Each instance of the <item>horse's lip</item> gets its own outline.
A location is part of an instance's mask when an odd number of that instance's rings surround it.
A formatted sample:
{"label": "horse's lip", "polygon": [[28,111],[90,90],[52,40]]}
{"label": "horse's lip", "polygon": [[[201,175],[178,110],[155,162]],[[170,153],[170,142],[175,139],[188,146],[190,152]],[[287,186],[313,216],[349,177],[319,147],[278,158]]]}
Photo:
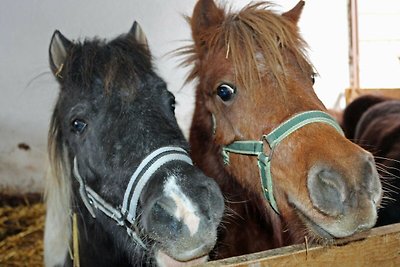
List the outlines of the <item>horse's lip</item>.
{"label": "horse's lip", "polygon": [[[208,254],[200,256],[196,258],[191,258],[187,260],[178,260],[161,250],[157,250],[155,254],[155,257],[158,265],[164,267],[181,267],[197,265],[203,263],[205,263],[208,259]],[[194,252],[199,249],[195,249],[187,253],[189,254],[190,252]]]}
{"label": "horse's lip", "polygon": [[296,209],[298,215],[302,222],[311,230],[314,235],[324,239],[327,241],[335,239],[336,238],[322,227],[316,224],[315,221],[310,218],[309,217],[306,213],[302,212],[300,209]]}
{"label": "horse's lip", "polygon": [[304,223],[307,228],[311,230],[310,232],[315,235],[315,236],[326,240],[327,241],[335,239],[335,236],[330,233],[321,226],[320,226],[313,220],[310,217],[305,210],[305,208],[301,204],[297,205],[296,203],[297,202],[292,199],[288,199],[290,204],[292,205],[301,221]]}
{"label": "horse's lip", "polygon": [[[324,215],[324,220],[331,221],[320,224],[322,225],[317,224],[318,220],[313,220],[307,211],[307,207],[302,205],[301,203],[297,204],[289,199],[289,203],[295,208],[296,213],[300,219],[310,231],[312,233],[317,237],[323,239],[328,242],[338,239],[348,237],[360,231],[364,231],[372,227],[373,225],[369,226],[361,225],[352,226],[348,228],[341,226],[339,224],[346,225],[346,218],[341,216],[336,217],[332,217]],[[317,213],[319,211],[315,210]]]}

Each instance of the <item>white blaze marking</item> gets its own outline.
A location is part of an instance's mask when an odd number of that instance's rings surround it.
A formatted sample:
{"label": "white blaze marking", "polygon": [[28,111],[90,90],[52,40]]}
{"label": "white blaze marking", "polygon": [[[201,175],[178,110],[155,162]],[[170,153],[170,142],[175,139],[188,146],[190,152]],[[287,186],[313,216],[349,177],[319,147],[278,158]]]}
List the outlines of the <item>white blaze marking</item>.
{"label": "white blaze marking", "polygon": [[[255,53],[255,58],[257,65],[258,70],[263,76],[267,70],[268,66],[267,65],[266,59],[265,59],[263,54],[259,51]],[[277,66],[276,67],[277,71],[283,73],[283,70],[281,66],[279,65]]]}
{"label": "white blaze marking", "polygon": [[258,52],[256,52],[255,57],[256,61],[258,65],[257,65],[259,73],[260,72],[265,72],[266,70],[266,64],[265,59],[262,53]]}
{"label": "white blaze marking", "polygon": [[172,199],[175,203],[176,207],[175,214],[174,214],[177,219],[184,222],[188,228],[192,237],[197,232],[200,222],[200,218],[195,214],[196,208],[187,196],[182,192],[181,188],[177,185],[175,176],[170,176],[167,181],[165,185],[164,190],[165,194]]}

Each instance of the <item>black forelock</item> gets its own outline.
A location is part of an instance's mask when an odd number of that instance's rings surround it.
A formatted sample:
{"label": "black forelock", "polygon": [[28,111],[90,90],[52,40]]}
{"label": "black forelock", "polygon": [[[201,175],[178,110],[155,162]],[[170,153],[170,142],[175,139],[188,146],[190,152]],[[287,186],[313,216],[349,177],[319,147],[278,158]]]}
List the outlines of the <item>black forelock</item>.
{"label": "black forelock", "polygon": [[124,34],[109,42],[97,38],[80,42],[76,42],[70,51],[65,63],[65,82],[69,81],[83,88],[90,88],[94,83],[96,79],[102,82],[104,88],[107,92],[116,88],[130,92],[134,89],[133,85],[138,83],[144,77],[150,73],[154,73],[152,63],[152,58],[150,53],[147,48],[139,43],[129,34]]}

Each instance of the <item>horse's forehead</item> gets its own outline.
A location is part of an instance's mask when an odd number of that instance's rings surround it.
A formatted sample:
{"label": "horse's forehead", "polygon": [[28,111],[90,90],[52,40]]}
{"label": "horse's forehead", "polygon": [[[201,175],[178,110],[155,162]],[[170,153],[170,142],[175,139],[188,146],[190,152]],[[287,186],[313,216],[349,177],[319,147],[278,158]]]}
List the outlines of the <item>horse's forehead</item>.
{"label": "horse's forehead", "polygon": [[[255,79],[251,84],[252,85],[242,83],[243,79],[249,72],[253,72],[255,77],[262,78],[262,84],[271,84],[271,70],[267,63],[268,59],[259,49],[255,51],[251,59],[254,63],[255,69],[251,70],[250,69],[242,68],[241,63],[235,62],[231,56],[228,56],[229,50],[222,48],[218,50],[214,50],[210,53],[201,61],[200,82],[205,82],[206,86],[202,88],[206,90],[213,90],[217,89],[209,86],[214,86],[224,82],[229,82],[241,87],[246,88],[259,86]],[[279,73],[284,74],[283,69],[280,65],[275,66]]]}
{"label": "horse's forehead", "polygon": [[65,98],[73,98],[75,97],[81,100],[89,99],[94,100],[109,99],[118,97],[132,100],[137,96],[139,87],[143,81],[137,81],[128,76],[127,77],[117,76],[110,80],[106,73],[106,75],[100,74],[96,70],[96,74],[92,74],[82,73],[80,79],[67,78],[62,89]]}

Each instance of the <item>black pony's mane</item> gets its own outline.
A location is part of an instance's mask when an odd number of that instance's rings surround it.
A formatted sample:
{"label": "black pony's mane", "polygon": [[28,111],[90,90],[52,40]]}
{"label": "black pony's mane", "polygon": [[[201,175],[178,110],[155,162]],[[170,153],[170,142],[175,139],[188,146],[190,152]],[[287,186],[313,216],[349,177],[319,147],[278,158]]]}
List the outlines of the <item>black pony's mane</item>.
{"label": "black pony's mane", "polygon": [[149,51],[146,46],[141,44],[135,39],[133,35],[129,34],[122,35],[111,41],[107,42],[98,38],[75,42],[70,50],[66,59],[63,72],[66,78],[71,80],[75,84],[81,85],[84,88],[88,88],[95,82],[94,79],[101,79],[104,87],[107,92],[113,88],[128,89],[132,90],[132,84],[136,84],[145,74],[153,73],[152,59]]}

